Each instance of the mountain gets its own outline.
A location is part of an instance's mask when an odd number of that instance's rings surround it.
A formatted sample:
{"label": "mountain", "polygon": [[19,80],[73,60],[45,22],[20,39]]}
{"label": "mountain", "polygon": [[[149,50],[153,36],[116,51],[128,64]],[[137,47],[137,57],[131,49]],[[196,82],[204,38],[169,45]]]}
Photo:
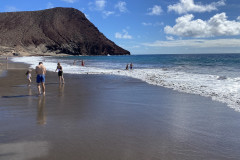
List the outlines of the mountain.
{"label": "mountain", "polygon": [[46,55],[50,53],[54,53],[58,54],[63,53],[71,55],[129,55],[130,52],[118,46],[113,42],[105,37],[85,16],[82,12],[76,9],[72,8],[61,8],[56,8],[38,11],[12,12],[0,13],[0,55],[4,53],[16,53],[24,55]]}

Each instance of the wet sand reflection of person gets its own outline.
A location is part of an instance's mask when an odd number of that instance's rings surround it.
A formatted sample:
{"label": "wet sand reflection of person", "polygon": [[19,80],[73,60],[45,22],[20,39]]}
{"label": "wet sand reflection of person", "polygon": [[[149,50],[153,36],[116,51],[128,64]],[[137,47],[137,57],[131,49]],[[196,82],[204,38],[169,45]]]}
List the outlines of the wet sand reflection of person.
{"label": "wet sand reflection of person", "polygon": [[8,70],[8,58],[6,61],[6,70]]}
{"label": "wet sand reflection of person", "polygon": [[59,97],[64,97],[64,84],[59,84]]}
{"label": "wet sand reflection of person", "polygon": [[33,99],[32,94],[33,96],[32,92],[32,88],[30,87],[28,87],[28,106],[32,106],[33,104]]}
{"label": "wet sand reflection of person", "polygon": [[38,99],[37,114],[37,123],[40,125],[45,125],[46,123],[45,107],[45,96],[39,96]]}

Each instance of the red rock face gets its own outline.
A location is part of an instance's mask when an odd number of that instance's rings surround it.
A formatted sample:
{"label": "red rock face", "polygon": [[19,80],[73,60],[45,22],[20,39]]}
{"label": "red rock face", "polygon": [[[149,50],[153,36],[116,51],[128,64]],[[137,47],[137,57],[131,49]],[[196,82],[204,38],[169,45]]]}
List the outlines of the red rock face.
{"label": "red rock face", "polygon": [[46,10],[39,11],[17,12],[0,13],[0,46],[10,47],[17,48],[15,47],[25,48],[30,46],[38,48],[36,47],[42,48],[42,52],[46,52],[49,51],[59,53],[64,53],[74,55],[129,55],[130,52],[118,46],[113,42],[108,39],[87,19],[83,13],[78,10],[71,8],[54,8]]}

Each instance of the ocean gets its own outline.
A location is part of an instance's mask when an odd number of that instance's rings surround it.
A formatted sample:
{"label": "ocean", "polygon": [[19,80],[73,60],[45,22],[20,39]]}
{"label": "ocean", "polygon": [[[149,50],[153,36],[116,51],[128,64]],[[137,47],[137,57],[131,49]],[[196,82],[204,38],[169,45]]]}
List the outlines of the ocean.
{"label": "ocean", "polygon": [[[126,76],[139,79],[147,83],[168,88],[182,92],[199,95],[212,98],[213,100],[225,103],[236,111],[240,111],[240,54],[183,54],[181,55],[142,55],[120,56],[87,56],[41,57],[17,57],[11,58],[12,61],[17,62],[23,62],[29,64],[33,69],[41,60],[46,67],[48,71],[55,71],[58,61],[62,65],[64,74],[104,74],[120,76]],[[132,63],[133,65],[133,69],[125,70],[126,65]],[[84,60],[85,66],[81,66],[81,60]],[[74,61],[76,61],[74,66]]]}

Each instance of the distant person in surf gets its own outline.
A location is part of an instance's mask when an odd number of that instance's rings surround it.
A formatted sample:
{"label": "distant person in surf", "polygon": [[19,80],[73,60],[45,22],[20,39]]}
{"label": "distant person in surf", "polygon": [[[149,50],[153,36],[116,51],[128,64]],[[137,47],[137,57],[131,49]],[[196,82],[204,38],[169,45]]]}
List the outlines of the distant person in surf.
{"label": "distant person in surf", "polygon": [[128,70],[129,68],[129,64],[127,64],[125,69]]}
{"label": "distant person in surf", "polygon": [[83,60],[81,62],[81,66],[84,66],[85,64]]}
{"label": "distant person in surf", "polygon": [[131,62],[130,64],[130,68],[132,71],[133,68],[133,64]]}
{"label": "distant person in surf", "polygon": [[57,65],[56,71],[55,69],[55,72],[58,71],[59,83],[59,84],[63,83],[62,84],[66,83],[64,81],[63,74],[63,70],[61,65],[60,64],[59,62]]}
{"label": "distant person in surf", "polygon": [[76,63],[76,60],[74,60],[73,65],[77,64]]}

